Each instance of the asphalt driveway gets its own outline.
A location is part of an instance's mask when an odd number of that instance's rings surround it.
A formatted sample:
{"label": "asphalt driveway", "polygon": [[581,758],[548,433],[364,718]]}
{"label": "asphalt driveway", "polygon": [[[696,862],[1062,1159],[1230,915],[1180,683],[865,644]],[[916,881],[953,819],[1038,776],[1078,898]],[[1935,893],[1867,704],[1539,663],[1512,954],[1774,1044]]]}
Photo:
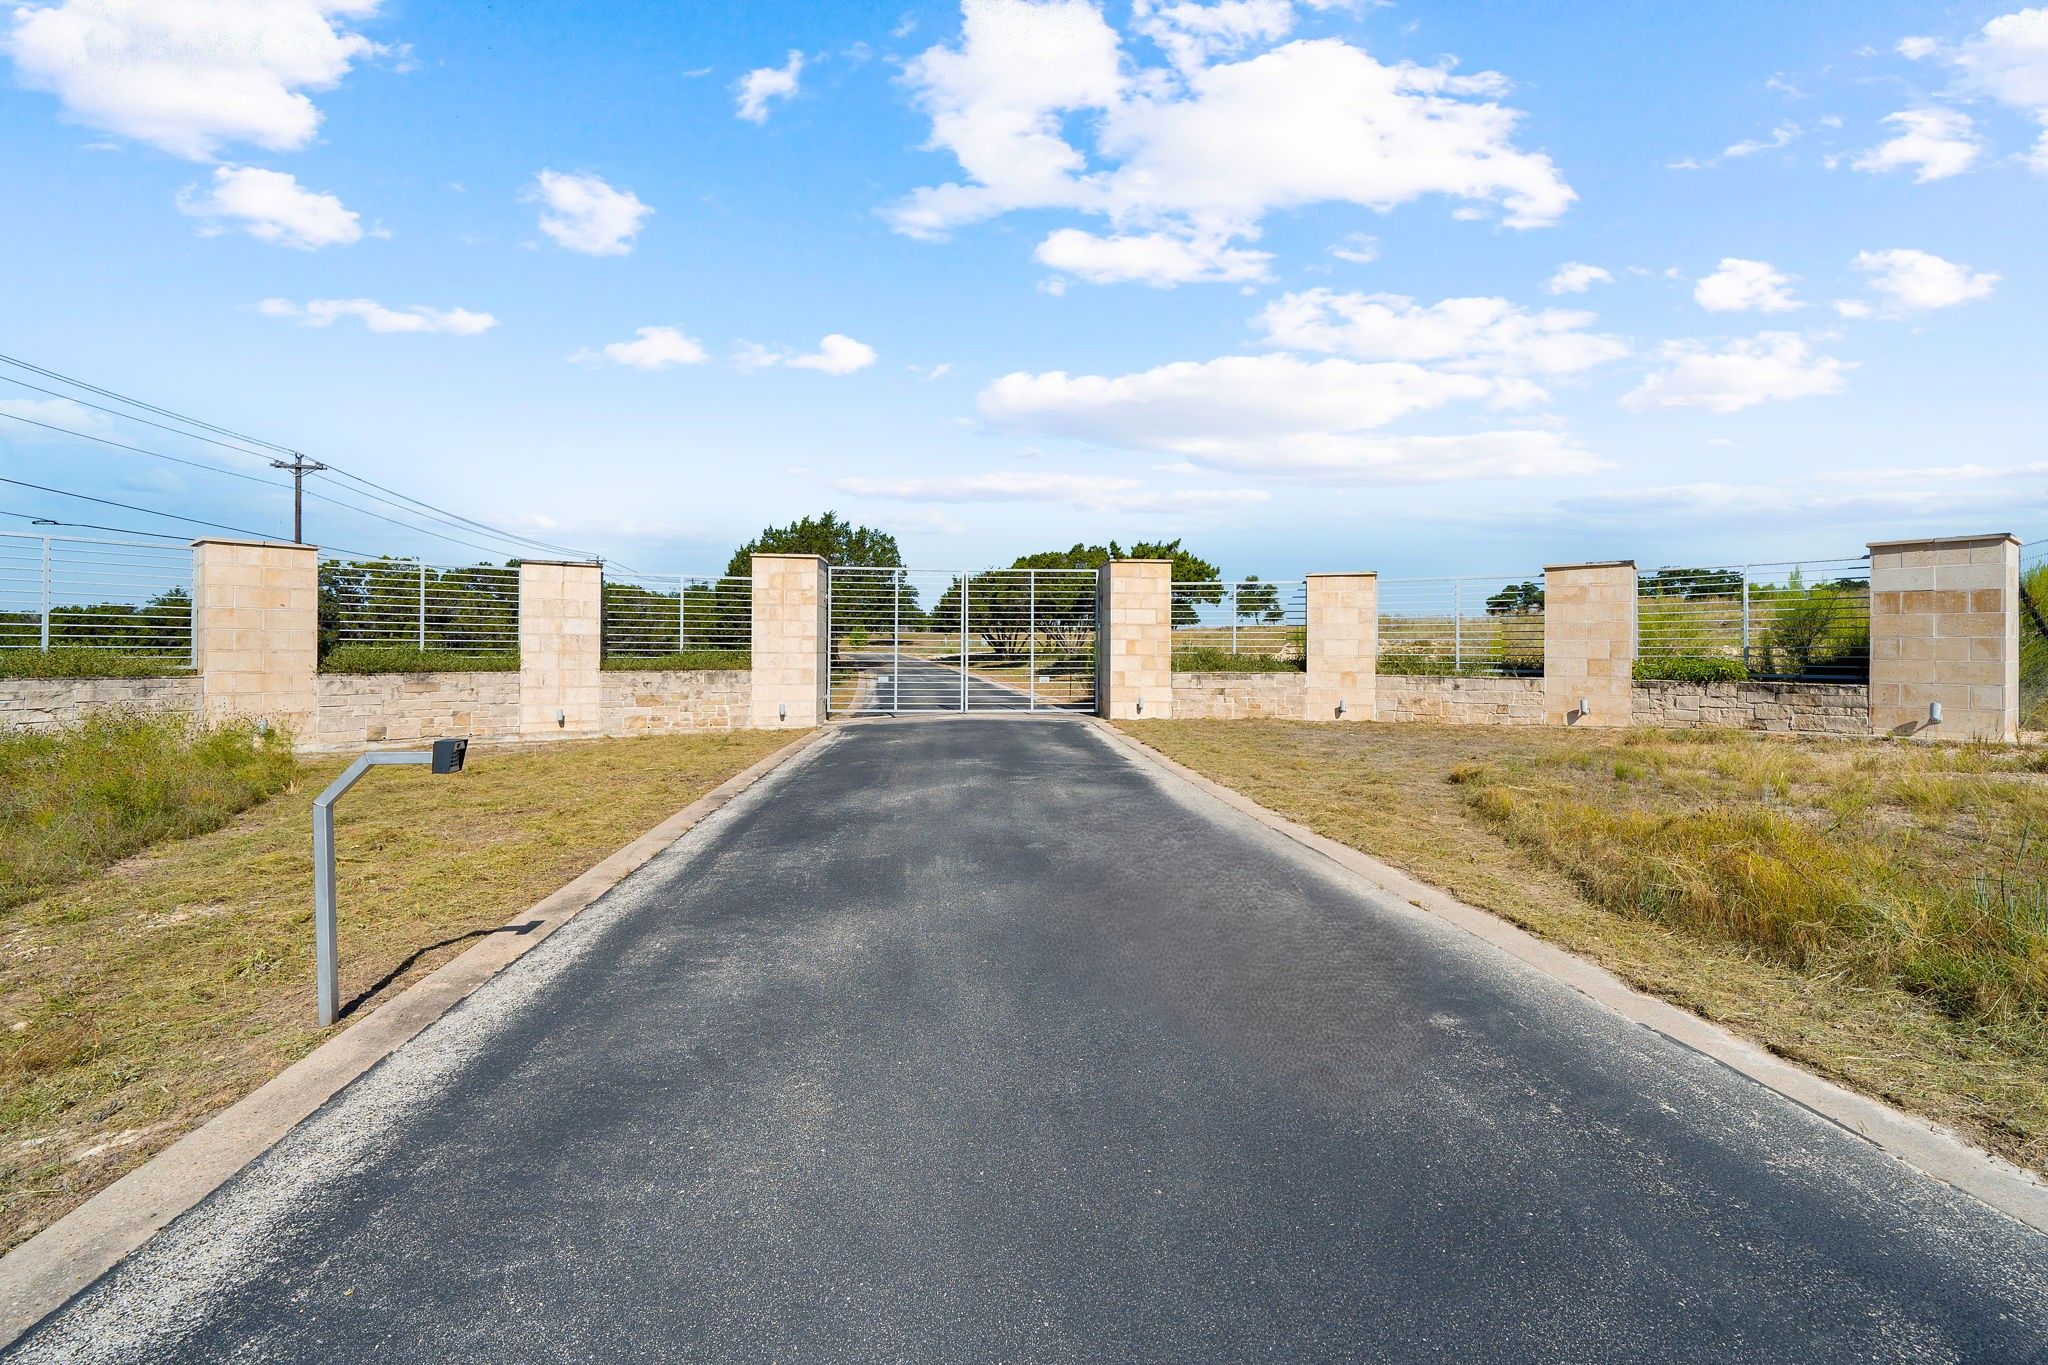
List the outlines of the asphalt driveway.
{"label": "asphalt driveway", "polygon": [[850,725],[710,820],[349,1090],[27,1340],[29,1359],[940,1360],[2044,1360],[2048,1351],[2048,1240],[1911,1171],[1778,1095],[1611,1013],[1411,907],[1369,896],[1288,842],[1120,755],[1079,720],[971,717]]}

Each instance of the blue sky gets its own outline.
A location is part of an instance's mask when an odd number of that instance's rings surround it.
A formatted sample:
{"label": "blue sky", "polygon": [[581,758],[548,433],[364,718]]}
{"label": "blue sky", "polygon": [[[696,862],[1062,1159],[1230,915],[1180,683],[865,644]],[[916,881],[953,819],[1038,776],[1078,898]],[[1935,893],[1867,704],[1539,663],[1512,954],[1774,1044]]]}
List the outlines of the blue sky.
{"label": "blue sky", "polygon": [[[1632,5],[992,0],[966,5],[430,6],[393,0],[64,0],[0,16],[0,173],[13,188],[0,242],[0,351],[280,442],[471,516],[660,571],[709,571],[760,525],[828,507],[896,532],[911,563],[973,566],[1072,541],[1181,535],[1236,573],[1515,571],[1569,559],[1631,556],[1646,564],[1854,554],[1870,538],[2048,527],[2042,222],[2048,221],[2048,11],[1976,4]],[[0,420],[0,474],[237,525],[285,528],[278,492]],[[251,460],[0,384],[0,410],[262,474]],[[473,551],[316,503],[309,536],[331,545],[470,560]],[[4,486],[0,510],[161,529],[169,524]]]}

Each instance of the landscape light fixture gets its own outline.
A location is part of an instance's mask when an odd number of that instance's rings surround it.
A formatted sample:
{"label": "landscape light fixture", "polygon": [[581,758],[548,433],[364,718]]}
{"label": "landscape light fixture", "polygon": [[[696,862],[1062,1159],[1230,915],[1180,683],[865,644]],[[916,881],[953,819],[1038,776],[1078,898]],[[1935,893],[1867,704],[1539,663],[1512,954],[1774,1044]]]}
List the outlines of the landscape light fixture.
{"label": "landscape light fixture", "polygon": [[1590,699],[1585,697],[1581,697],[1578,702],[1578,714],[1582,719],[1590,715],[1591,711],[1591,706]]}
{"label": "landscape light fixture", "polygon": [[338,799],[373,766],[429,766],[434,774],[451,774],[463,771],[468,740],[459,738],[435,739],[430,751],[368,752],[360,756],[314,800],[312,813],[318,1022],[322,1029],[333,1024],[339,1015],[333,806]]}
{"label": "landscape light fixture", "polygon": [[558,728],[566,728],[566,711],[562,708],[557,708],[557,720]]}
{"label": "landscape light fixture", "polygon": [[1929,725],[1939,725],[1943,719],[1941,702],[1937,700],[1929,703],[1928,720]]}
{"label": "landscape light fixture", "polygon": [[1336,715],[1341,718],[1345,713],[1347,708],[1347,704],[1345,700],[1340,698],[1336,706],[1335,711]]}

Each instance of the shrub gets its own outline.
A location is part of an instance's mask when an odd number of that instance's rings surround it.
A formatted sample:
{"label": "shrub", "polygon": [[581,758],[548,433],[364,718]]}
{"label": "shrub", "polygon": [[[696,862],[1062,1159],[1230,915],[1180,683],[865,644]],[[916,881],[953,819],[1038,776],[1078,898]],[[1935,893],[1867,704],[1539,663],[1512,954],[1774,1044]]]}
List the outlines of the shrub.
{"label": "shrub", "polygon": [[602,662],[603,669],[610,671],[745,671],[751,668],[751,655],[749,650],[697,650],[650,657],[606,657]]}
{"label": "shrub", "polygon": [[1255,673],[1270,672],[1298,672],[1306,670],[1305,658],[1284,658],[1260,654],[1234,654],[1224,649],[1212,648],[1183,648],[1173,653],[1172,670],[1178,672]]}
{"label": "shrub", "polygon": [[180,715],[104,711],[67,730],[0,735],[0,909],[21,904],[162,840],[207,832],[290,783],[298,771],[288,737],[243,722],[206,727]]}
{"label": "shrub", "polygon": [[54,647],[50,650],[12,648],[0,649],[0,678],[146,678],[179,676],[191,673],[190,665],[182,658],[126,653],[110,649],[75,647]]}
{"label": "shrub", "polygon": [[1640,680],[1663,680],[1695,682],[1747,681],[1750,673],[1740,659],[1723,656],[1689,657],[1656,656],[1639,658],[1633,666],[1633,677]]}
{"label": "shrub", "polygon": [[320,662],[321,671],[334,674],[370,674],[448,672],[515,672],[521,667],[518,653],[475,654],[433,649],[422,650],[414,646],[350,644],[334,647]]}
{"label": "shrub", "polygon": [[2021,631],[2021,724],[2024,729],[2048,730],[2048,561],[2043,561],[2026,570],[2022,576]]}

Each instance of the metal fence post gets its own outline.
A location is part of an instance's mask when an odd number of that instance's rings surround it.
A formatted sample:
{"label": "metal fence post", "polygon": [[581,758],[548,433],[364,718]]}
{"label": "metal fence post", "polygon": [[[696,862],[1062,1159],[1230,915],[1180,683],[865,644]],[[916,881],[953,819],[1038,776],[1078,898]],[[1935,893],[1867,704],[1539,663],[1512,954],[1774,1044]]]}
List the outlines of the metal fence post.
{"label": "metal fence post", "polygon": [[969,574],[963,570],[960,577],[961,588],[960,603],[960,687],[961,709],[964,713],[967,709],[969,699],[968,676],[968,621],[969,599]]}
{"label": "metal fence post", "polygon": [[679,589],[678,600],[678,634],[677,641],[679,654],[687,654],[687,580],[679,575],[678,580]]}
{"label": "metal fence post", "polygon": [[1741,650],[1744,667],[1749,667],[1751,653],[1751,606],[1749,565],[1743,565],[1741,572]]}
{"label": "metal fence post", "polygon": [[892,573],[892,654],[890,712],[893,716],[898,713],[900,705],[901,632],[901,605],[906,582],[907,570],[899,568]]}
{"label": "metal fence post", "polygon": [[1028,669],[1028,710],[1035,711],[1036,707],[1036,633],[1036,569],[1027,570],[1028,600],[1027,627]]}
{"label": "metal fence post", "polygon": [[1454,600],[1453,626],[1454,630],[1454,671],[1462,671],[1462,579],[1453,579]]}
{"label": "metal fence post", "polygon": [[41,601],[40,624],[40,652],[47,653],[50,648],[51,603],[52,599],[51,578],[51,538],[46,535],[41,539]]}
{"label": "metal fence post", "polygon": [[1233,582],[1230,586],[1230,652],[1234,657],[1238,652],[1238,605],[1239,584]]}
{"label": "metal fence post", "polygon": [[426,615],[427,567],[422,561],[419,566],[418,590],[418,647],[423,653],[427,648]]}

